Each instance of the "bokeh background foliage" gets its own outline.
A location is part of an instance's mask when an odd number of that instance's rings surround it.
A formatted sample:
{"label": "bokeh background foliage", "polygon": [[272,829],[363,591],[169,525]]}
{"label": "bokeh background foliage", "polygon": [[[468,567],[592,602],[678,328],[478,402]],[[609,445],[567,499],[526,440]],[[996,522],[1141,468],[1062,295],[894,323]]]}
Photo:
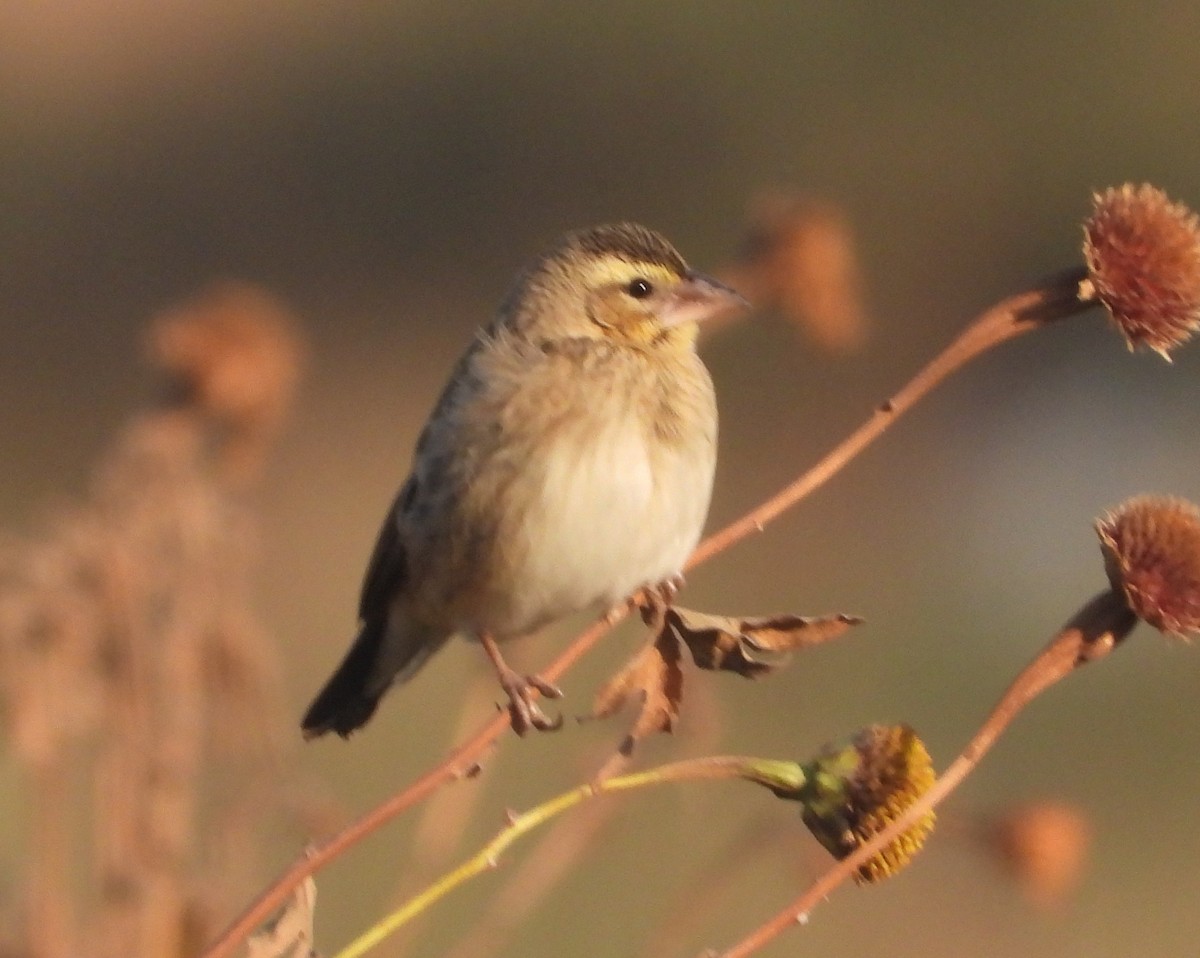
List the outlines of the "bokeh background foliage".
{"label": "bokeh background foliage", "polygon": [[[297,409],[271,466],[262,500],[259,610],[282,647],[292,715],[263,718],[289,725],[349,637],[361,567],[420,425],[453,358],[499,298],[515,266],[566,227],[626,217],[663,229],[698,267],[715,268],[735,253],[749,197],[779,183],[840,203],[858,235],[873,331],[863,351],[825,356],[770,314],[718,333],[705,350],[721,397],[723,436],[713,525],[740,512],[830,446],[979,308],[1047,272],[1075,263],[1090,191],[1127,180],[1151,181],[1194,207],[1200,202],[1197,65],[1200,9],[1181,4],[602,3],[335,4],[307,1],[13,0],[0,6],[0,450],[0,517],[7,532],[31,532],[58,501],[79,496],[92,465],[151,388],[136,353],[147,318],[221,277],[263,284],[301,316],[312,354]],[[799,757],[869,721],[910,721],[944,762],[1015,670],[1083,598],[1104,584],[1090,520],[1107,506],[1141,490],[1199,497],[1197,351],[1181,350],[1173,366],[1126,353],[1099,315],[1013,343],[940,391],[825,492],[690,579],[688,604],[725,611],[858,612],[869,624],[762,684],[709,676],[692,684],[679,736],[644,748],[647,760],[705,748]],[[1087,808],[1097,835],[1092,866],[1075,897],[1053,915],[1035,911],[976,848],[947,827],[909,873],[882,888],[843,892],[776,952],[1032,955],[1193,955],[1200,925],[1195,909],[1200,732],[1186,708],[1200,674],[1194,654],[1144,630],[1111,662],[1035,705],[948,808],[965,819],[1033,796],[1060,795]],[[635,955],[680,900],[698,902],[686,947],[723,943],[780,904],[816,866],[797,821],[732,785],[625,800],[607,826],[607,841],[505,940],[501,954]],[[430,765],[453,739],[481,663],[461,645],[447,652],[352,742],[298,747],[288,761],[346,810],[360,809]],[[504,806],[522,807],[577,780],[620,735],[618,726],[594,724],[502,748],[489,764],[465,834],[468,844],[492,833]],[[332,949],[417,878],[411,819],[333,867],[320,879],[318,942]],[[27,806],[19,767],[4,760],[0,852],[5,897],[19,899]],[[503,872],[438,908],[410,953],[444,954],[486,909]],[[568,705],[578,709],[637,639],[628,626],[567,681]],[[701,907],[705,877],[739,845],[762,851]],[[533,665],[547,658],[553,634],[513,653]],[[296,848],[277,836],[267,860],[283,862]],[[488,714],[488,694],[472,693],[470,716]]]}

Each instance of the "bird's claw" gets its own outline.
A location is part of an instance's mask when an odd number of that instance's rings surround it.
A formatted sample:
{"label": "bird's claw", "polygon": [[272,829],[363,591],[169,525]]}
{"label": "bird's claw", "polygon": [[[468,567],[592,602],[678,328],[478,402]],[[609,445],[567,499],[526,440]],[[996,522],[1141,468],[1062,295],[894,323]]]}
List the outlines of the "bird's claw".
{"label": "bird's claw", "polygon": [[536,675],[522,676],[512,673],[502,678],[501,685],[509,700],[509,711],[512,727],[518,736],[524,736],[530,728],[540,731],[558,731],[565,721],[560,713],[552,718],[543,711],[532,694],[534,690],[546,698],[555,699],[561,698],[563,694],[560,688]]}
{"label": "bird's claw", "polygon": [[683,572],[679,571],[669,576],[657,585],[654,590],[664,605],[669,606],[673,604],[675,599],[686,584]]}
{"label": "bird's claw", "polygon": [[648,625],[660,624],[667,609],[671,607],[675,599],[685,584],[684,574],[678,571],[655,585],[644,588],[640,611],[644,622]]}

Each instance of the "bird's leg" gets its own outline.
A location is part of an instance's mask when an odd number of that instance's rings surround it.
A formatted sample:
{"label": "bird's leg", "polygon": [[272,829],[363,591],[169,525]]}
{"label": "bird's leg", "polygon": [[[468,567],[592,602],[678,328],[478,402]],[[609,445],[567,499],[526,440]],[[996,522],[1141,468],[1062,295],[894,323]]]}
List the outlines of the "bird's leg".
{"label": "bird's leg", "polygon": [[655,585],[645,585],[634,597],[624,599],[609,608],[604,615],[604,620],[610,628],[619,622],[630,607],[631,602],[635,602],[646,624],[651,624],[659,615],[673,604],[675,598],[685,583],[684,573],[676,572]]}
{"label": "bird's leg", "polygon": [[653,586],[648,586],[643,589],[644,598],[640,605],[640,611],[644,622],[648,625],[661,624],[665,612],[672,604],[685,583],[683,572],[677,572]]}
{"label": "bird's leg", "polygon": [[548,698],[562,698],[562,692],[558,687],[536,675],[521,676],[506,663],[493,637],[486,633],[481,633],[479,639],[495,670],[499,682],[510,702],[509,710],[513,729],[521,737],[531,728],[541,731],[552,731],[561,728],[564,718],[560,715],[552,720],[540,707],[531,694],[535,691]]}

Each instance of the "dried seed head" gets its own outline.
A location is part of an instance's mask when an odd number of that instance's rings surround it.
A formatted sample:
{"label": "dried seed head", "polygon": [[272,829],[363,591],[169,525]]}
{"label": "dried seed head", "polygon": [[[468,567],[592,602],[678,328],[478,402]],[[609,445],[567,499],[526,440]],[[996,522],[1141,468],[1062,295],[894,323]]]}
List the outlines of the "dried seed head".
{"label": "dried seed head", "polygon": [[192,301],[157,316],[146,339],[151,359],[176,380],[179,391],[209,414],[244,428],[272,425],[288,410],[305,352],[293,317],[269,292],[250,284],[235,282],[216,283]]}
{"label": "dried seed head", "polygon": [[225,429],[221,453],[230,476],[242,479],[256,477],[269,448],[290,409],[305,357],[305,347],[294,318],[272,295],[260,288],[246,283],[226,282],[214,285],[192,301],[156,317],[147,337],[147,351],[152,361],[167,374],[171,400]]}
{"label": "dried seed head", "polygon": [[1149,185],[1125,185],[1094,195],[1094,211],[1084,226],[1084,252],[1090,280],[1097,295],[1132,348],[1142,343],[1169,359],[1168,350],[1184,343],[1200,326],[1200,221],[1186,206],[1171,202],[1161,190]]}
{"label": "dried seed head", "polygon": [[778,309],[782,316],[814,339],[819,346],[835,352],[849,352],[862,346],[867,336],[867,320],[863,299],[861,269],[854,232],[846,213],[830,203],[786,192],[776,192],[757,197],[749,211],[747,233],[735,273],[735,285],[743,285],[758,308]]}
{"label": "dried seed head", "polygon": [[1189,502],[1175,497],[1141,496],[1126,501],[1099,520],[1096,525],[1107,572],[1113,590],[1123,596],[1132,611],[1140,618],[1161,631],[1182,637],[1200,631],[1200,510]]}
{"label": "dried seed head", "polygon": [[[889,726],[875,725],[862,729],[847,748],[827,750],[805,771],[811,786],[804,798],[803,820],[821,844],[837,858],[844,858],[895,820],[934,783],[935,775],[928,752],[913,730],[907,725]],[[859,869],[857,876],[859,882],[875,882],[899,872],[920,849],[934,825],[935,816],[932,810]]]}
{"label": "dried seed head", "polygon": [[1002,863],[1029,898],[1039,905],[1052,906],[1063,902],[1077,887],[1086,867],[1092,834],[1091,824],[1087,816],[1075,806],[1063,802],[1039,801],[1014,807],[993,822],[988,835],[991,846],[1000,857]]}

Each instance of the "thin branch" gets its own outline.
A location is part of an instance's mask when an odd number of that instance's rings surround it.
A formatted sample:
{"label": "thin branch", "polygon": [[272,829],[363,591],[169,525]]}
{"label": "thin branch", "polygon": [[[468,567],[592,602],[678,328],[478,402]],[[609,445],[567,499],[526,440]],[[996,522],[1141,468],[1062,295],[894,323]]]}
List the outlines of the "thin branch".
{"label": "thin branch", "polygon": [[770,788],[798,788],[804,779],[798,764],[736,756],[719,756],[684,760],[644,771],[583,784],[542,803],[525,813],[512,815],[508,824],[472,857],[447,873],[381,920],[336,954],[334,958],[359,958],[433,904],[470,879],[497,866],[501,854],[518,839],[561,813],[598,795],[671,782],[732,779],[739,778],[765,785]]}
{"label": "thin branch", "polygon": [[1070,674],[1079,666],[1106,657],[1129,632],[1137,621],[1122,597],[1108,589],[1091,600],[1018,675],[964,749],[926,793],[905,810],[903,814],[812,883],[799,897],[722,954],[718,958],[743,958],[754,953],[787,929],[803,922],[814,907],[867,862],[939,804],[972,772],[1005,729],[1035,697]]}
{"label": "thin branch", "polygon": [[766,524],[823,485],[937,385],[970,361],[993,347],[1055,320],[1080,312],[1095,305],[1094,292],[1086,280],[1086,271],[1081,267],[1052,278],[1035,288],[1004,300],[982,314],[889,400],[882,403],[864,423],[810,469],[762,504],[702,542],[687,563],[686,569],[691,569],[751,534],[762,531]]}

